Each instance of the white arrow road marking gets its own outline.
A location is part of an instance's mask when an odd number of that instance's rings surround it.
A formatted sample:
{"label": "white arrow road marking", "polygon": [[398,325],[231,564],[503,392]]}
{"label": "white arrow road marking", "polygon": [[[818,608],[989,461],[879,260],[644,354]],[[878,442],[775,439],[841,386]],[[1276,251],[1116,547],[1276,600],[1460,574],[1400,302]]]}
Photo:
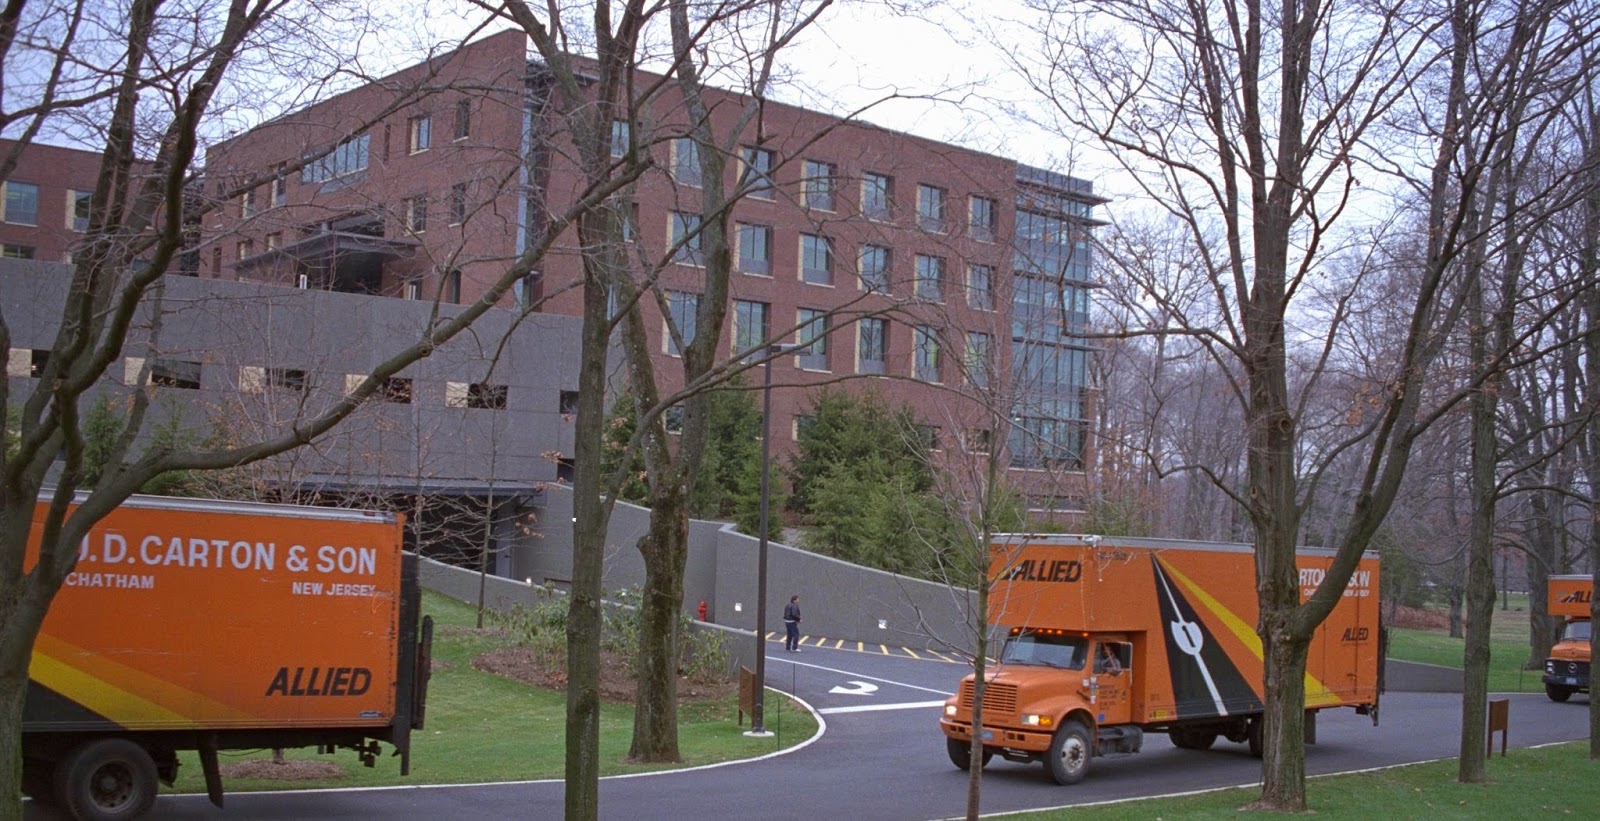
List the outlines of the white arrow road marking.
{"label": "white arrow road marking", "polygon": [[878,690],[878,686],[867,682],[852,680],[848,682],[855,687],[835,686],[829,692],[833,694],[870,695]]}
{"label": "white arrow road marking", "polygon": [[944,706],[945,701],[926,701],[920,702],[880,705],[862,705],[819,709],[818,713],[827,714],[850,713],[877,711],[936,708]]}

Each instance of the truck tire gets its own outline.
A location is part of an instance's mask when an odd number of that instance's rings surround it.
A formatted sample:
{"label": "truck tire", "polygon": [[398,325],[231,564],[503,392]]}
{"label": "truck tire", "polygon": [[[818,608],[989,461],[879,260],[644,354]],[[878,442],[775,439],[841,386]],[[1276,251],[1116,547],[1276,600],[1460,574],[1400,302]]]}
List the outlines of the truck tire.
{"label": "truck tire", "polygon": [[105,738],[86,743],[71,752],[56,765],[55,772],[56,796],[60,807],[78,821],[119,821],[138,818],[151,810],[157,795],[157,771],[151,756],[139,745],[123,738]]}
{"label": "truck tire", "polygon": [[1046,765],[1053,779],[1060,785],[1069,785],[1081,782],[1088,772],[1093,746],[1089,729],[1079,721],[1074,720],[1063,723],[1050,744]]}
{"label": "truck tire", "polygon": [[[970,768],[970,759],[971,747],[970,743],[947,737],[947,751],[951,761],[959,769],[967,772]],[[985,748],[982,753],[981,766],[986,766],[993,757],[992,750]]]}
{"label": "truck tire", "polygon": [[1569,699],[1573,692],[1572,688],[1561,685],[1547,683],[1545,686],[1547,696],[1551,701],[1559,703],[1565,702]]}
{"label": "truck tire", "polygon": [[1182,749],[1198,750],[1202,751],[1211,749],[1219,735],[1215,732],[1191,729],[1175,729],[1168,732],[1173,744]]}
{"label": "truck tire", "polygon": [[1262,759],[1264,752],[1263,732],[1264,726],[1264,716],[1259,716],[1249,719],[1247,727],[1247,742],[1250,755],[1255,758]]}

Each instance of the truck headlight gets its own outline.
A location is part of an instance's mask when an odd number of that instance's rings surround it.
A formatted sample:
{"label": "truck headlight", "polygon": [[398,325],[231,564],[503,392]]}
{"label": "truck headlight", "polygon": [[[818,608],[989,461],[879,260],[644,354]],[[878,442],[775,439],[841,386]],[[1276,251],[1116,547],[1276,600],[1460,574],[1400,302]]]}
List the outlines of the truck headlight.
{"label": "truck headlight", "polygon": [[1021,717],[1021,723],[1026,726],[1048,727],[1053,723],[1051,717],[1047,715],[1030,714],[1026,714]]}
{"label": "truck headlight", "polygon": [[951,717],[956,716],[959,708],[953,704],[947,704],[944,708],[944,714]]}

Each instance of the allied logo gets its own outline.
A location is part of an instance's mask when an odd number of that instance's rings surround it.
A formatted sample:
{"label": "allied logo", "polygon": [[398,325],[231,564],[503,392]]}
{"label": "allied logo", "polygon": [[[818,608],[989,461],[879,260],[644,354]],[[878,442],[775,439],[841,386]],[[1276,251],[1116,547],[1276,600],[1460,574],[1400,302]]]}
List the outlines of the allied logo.
{"label": "allied logo", "polygon": [[1359,642],[1368,640],[1370,635],[1369,627],[1350,627],[1343,630],[1342,641],[1347,642]]}
{"label": "allied logo", "polygon": [[1024,581],[1074,583],[1080,580],[1082,573],[1082,563],[1078,560],[1050,560],[1026,559],[1021,561],[1004,575],[1004,579],[1010,581]]}

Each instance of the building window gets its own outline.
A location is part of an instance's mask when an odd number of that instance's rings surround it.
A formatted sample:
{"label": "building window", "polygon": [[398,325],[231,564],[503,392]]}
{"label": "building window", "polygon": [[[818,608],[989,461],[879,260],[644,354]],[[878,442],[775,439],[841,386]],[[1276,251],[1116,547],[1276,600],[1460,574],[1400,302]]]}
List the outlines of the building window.
{"label": "building window", "polygon": [[375,393],[375,397],[380,401],[387,403],[402,404],[411,404],[413,400],[413,380],[409,378],[392,377],[385,380]]}
{"label": "building window", "polygon": [[869,244],[862,246],[860,258],[860,275],[862,288],[869,291],[888,292],[890,285],[889,271],[891,255],[890,248]]}
{"label": "building window", "polygon": [[742,159],[741,186],[747,187],[748,195],[753,198],[770,200],[775,199],[775,190],[770,177],[776,158],[771,150],[745,146],[742,150]]}
{"label": "building window", "polygon": [[990,241],[994,239],[996,224],[995,210],[996,206],[995,200],[983,197],[974,196],[970,198],[969,211],[969,226],[970,234],[973,238],[984,241]]}
{"label": "building window", "polygon": [[286,163],[278,163],[276,173],[271,185],[273,207],[280,207],[286,204],[287,198],[287,186]]}
{"label": "building window", "polygon": [[564,390],[558,392],[558,413],[565,415],[574,415],[578,413],[580,396],[579,391],[570,391]]}
{"label": "building window", "polygon": [[692,344],[696,332],[696,328],[699,294],[676,291],[667,291],[669,314],[665,336],[665,349],[668,354],[676,356],[681,354],[681,349],[673,334],[674,327],[684,346]]}
{"label": "building window", "polygon": [[1078,420],[1024,416],[1013,419],[1007,444],[1010,466],[1021,468],[1064,468],[1070,470],[1081,470],[1083,466],[1083,451],[1087,424]]}
{"label": "building window", "polygon": [[700,215],[680,212],[674,212],[671,221],[670,247],[673,261],[678,263],[697,266],[703,264],[702,244],[703,236],[701,229],[702,219]]}
{"label": "building window", "polygon": [[936,332],[928,326],[917,326],[914,335],[914,346],[915,356],[913,377],[922,381],[936,383],[940,381],[940,348]]}
{"label": "building window", "polygon": [[[461,271],[454,269],[445,271],[445,301],[455,305],[461,303]],[[529,278],[533,277],[533,274],[528,274]]]}
{"label": "building window", "polygon": [[934,453],[942,450],[942,446],[939,427],[925,424],[915,424],[912,431],[916,447],[924,454]]}
{"label": "building window", "polygon": [[681,137],[673,140],[671,144],[672,152],[672,176],[678,183],[689,186],[699,187],[702,183],[701,169],[698,144],[691,138]]}
{"label": "building window", "polygon": [[451,224],[458,225],[464,223],[467,212],[468,183],[456,183],[451,187],[450,216]]}
{"label": "building window", "polygon": [[967,332],[966,360],[965,365],[968,380],[972,386],[983,389],[989,385],[989,375],[991,371],[991,338],[988,334],[977,332]]}
{"label": "building window", "polygon": [[503,410],[507,407],[508,386],[474,383],[446,382],[446,406],[453,408]]}
{"label": "building window", "polygon": [[[536,273],[528,273],[517,280],[513,285],[515,304],[524,309],[532,309],[540,297],[540,275]],[[608,312],[608,316],[614,316],[614,312]]]}
{"label": "building window", "polygon": [[797,343],[804,346],[797,351],[799,366],[804,369],[824,371],[829,370],[828,353],[828,317],[825,311],[814,309],[801,308],[798,313]]}
{"label": "building window", "polygon": [[945,193],[943,189],[923,184],[918,186],[918,223],[921,228],[928,231],[939,232],[944,231],[945,207]]}
{"label": "building window", "polygon": [[301,169],[301,183],[315,183],[340,177],[366,169],[369,164],[369,153],[370,135],[363,133],[338,145],[326,154],[309,162]]}
{"label": "building window", "polygon": [[308,375],[305,370],[276,367],[269,367],[264,370],[267,387],[302,392],[308,388]]}
{"label": "building window", "polygon": [[993,279],[993,267],[986,265],[973,264],[968,267],[968,303],[970,307],[985,310],[993,310],[994,306]]}
{"label": "building window", "polygon": [[30,260],[34,259],[36,251],[34,246],[7,243],[0,246],[0,257],[6,258]]}
{"label": "building window", "polygon": [[862,214],[871,219],[885,221],[891,219],[892,205],[892,177],[875,173],[868,173],[863,176],[862,189]]}
{"label": "building window", "polygon": [[202,364],[198,362],[164,359],[153,359],[150,364],[150,384],[158,386],[192,390],[198,390],[201,385]]}
{"label": "building window", "polygon": [[991,452],[993,435],[991,429],[975,429],[967,431],[966,445],[969,452],[973,454],[986,455]]}
{"label": "building window", "polygon": [[770,333],[769,322],[770,307],[768,303],[740,300],[736,300],[734,315],[734,354],[739,355],[749,351],[754,355],[759,355]]}
{"label": "building window", "polygon": [[454,140],[461,140],[470,136],[471,126],[471,101],[467,99],[460,99],[456,105]]}
{"label": "building window", "polygon": [[630,148],[631,140],[631,127],[629,122],[624,120],[614,120],[612,124],[610,146],[611,157],[618,158],[626,156]]}
{"label": "building window", "polygon": [[422,284],[420,280],[413,279],[405,282],[403,288],[403,298],[412,301],[420,300],[422,296]]}
{"label": "building window", "polygon": [[406,229],[413,233],[421,233],[427,230],[427,211],[428,199],[425,194],[405,199],[403,209]]}
{"label": "building window", "polygon": [[834,175],[834,165],[825,162],[806,160],[803,165],[804,170],[803,189],[803,204],[809,208],[826,211],[835,211],[834,196],[835,192]]}
{"label": "building window", "polygon": [[832,243],[828,238],[810,234],[801,234],[801,252],[802,262],[801,279],[805,282],[824,285],[832,285],[833,260]]}
{"label": "building window", "polygon": [[411,118],[408,122],[408,130],[409,138],[408,147],[409,153],[415,154],[427,150],[431,144],[431,116],[419,116]]}
{"label": "building window", "polygon": [[662,420],[664,431],[670,435],[682,435],[686,419],[686,410],[683,405],[679,404],[668,407],[662,414]]}
{"label": "building window", "polygon": [[212,275],[220,275],[222,267],[222,248],[219,246],[214,246],[211,255],[211,263],[210,267]]}
{"label": "building window", "polygon": [[4,206],[3,221],[8,223],[33,226],[38,224],[39,187],[35,184],[8,181],[3,184],[4,192]]}
{"label": "building window", "polygon": [[68,189],[67,198],[66,226],[70,231],[83,232],[87,230],[89,226],[92,200],[92,193]]}
{"label": "building window", "polygon": [[273,232],[266,235],[265,240],[265,248],[269,251],[280,249],[282,242],[282,236],[281,232]]}
{"label": "building window", "polygon": [[858,324],[857,369],[859,373],[870,374],[886,374],[888,331],[888,320],[880,318],[863,318]]}
{"label": "building window", "polygon": [[255,189],[251,188],[244,191],[241,195],[241,217],[248,218],[254,216],[256,212],[256,206]]}
{"label": "building window", "polygon": [[239,242],[237,246],[237,260],[244,260],[254,255],[254,249],[253,240],[246,239]]}
{"label": "building window", "polygon": [[772,228],[768,226],[740,223],[737,227],[738,259],[738,270],[744,273],[768,276],[771,272],[771,250]]}
{"label": "building window", "polygon": [[944,292],[945,262],[944,258],[918,254],[915,259],[916,275],[915,292],[919,298],[933,302],[942,302]]}

